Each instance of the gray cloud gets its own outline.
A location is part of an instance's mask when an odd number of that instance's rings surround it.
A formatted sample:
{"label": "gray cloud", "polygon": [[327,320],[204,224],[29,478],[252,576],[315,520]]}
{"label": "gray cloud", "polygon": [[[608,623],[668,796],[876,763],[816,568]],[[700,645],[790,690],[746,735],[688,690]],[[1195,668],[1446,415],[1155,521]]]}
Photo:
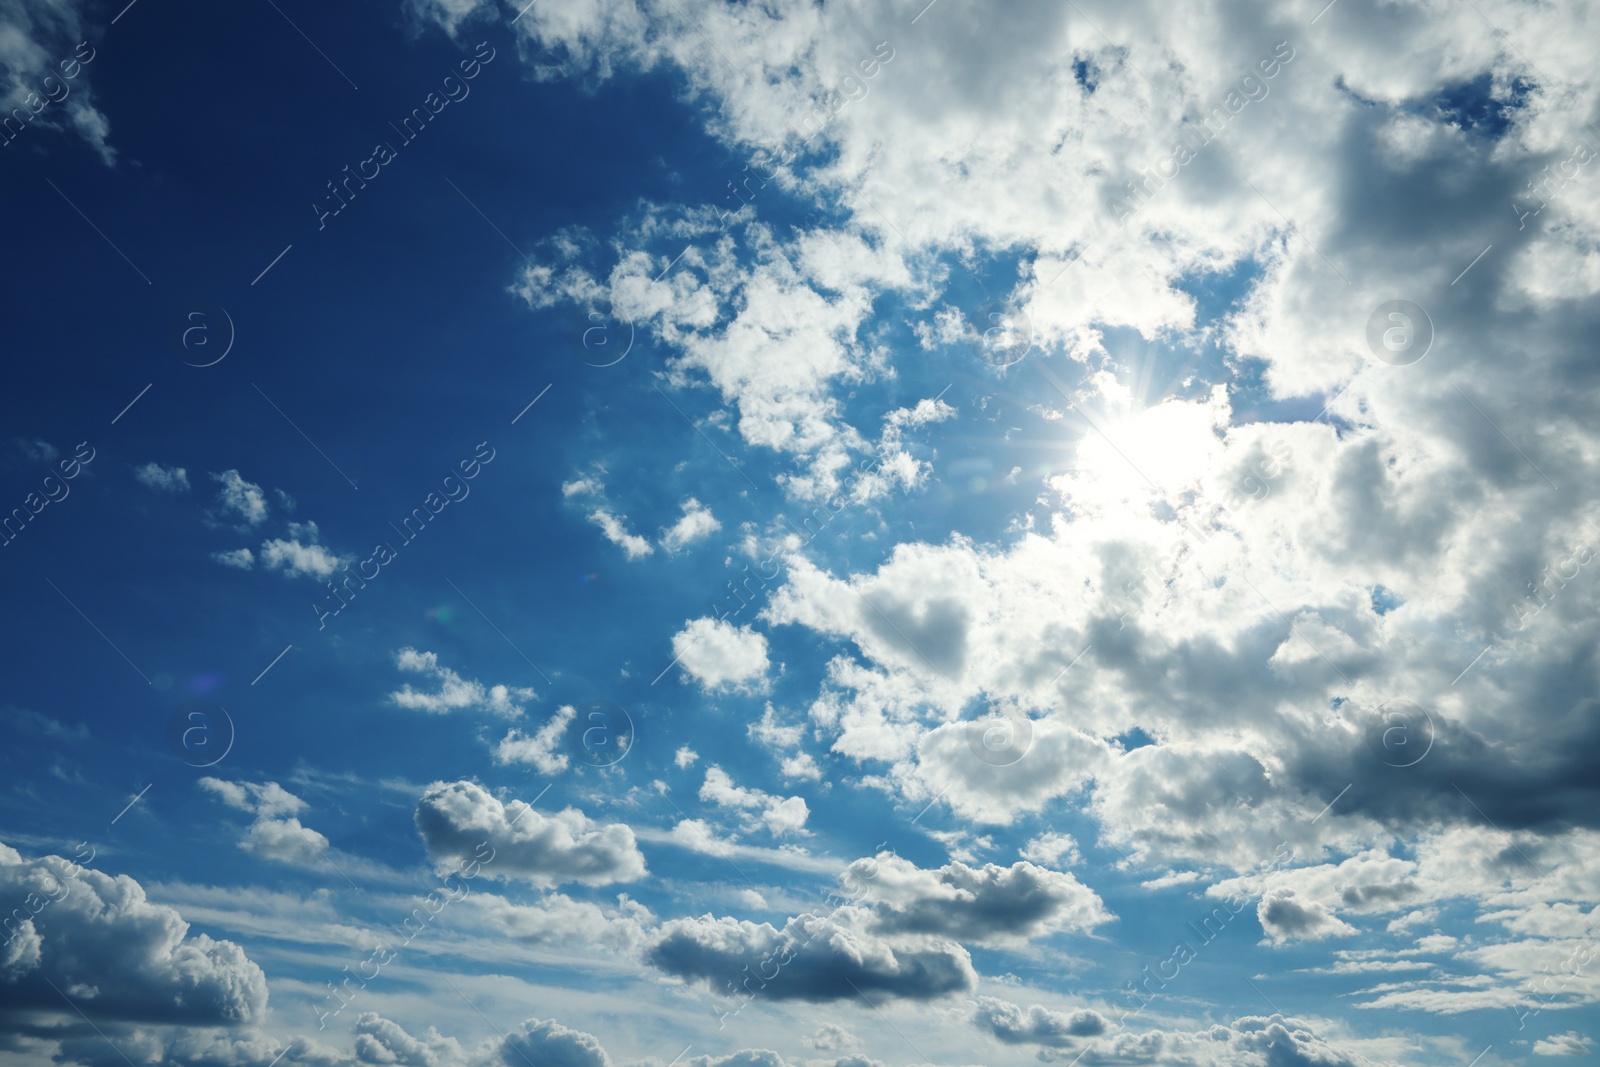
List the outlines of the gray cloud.
{"label": "gray cloud", "polygon": [[32,932],[18,937],[22,947],[7,952],[8,967],[0,968],[0,988],[5,990],[3,1017],[43,1012],[78,1017],[62,994],[94,1018],[132,1022],[226,1025],[253,1023],[267,1010],[267,989],[264,974],[237,944],[200,934],[188,937],[188,925],[174,908],[149,902],[141,885],[127,875],[113,877],[53,855],[30,860],[0,844],[0,900],[22,904]]}
{"label": "gray cloud", "polygon": [[1005,1044],[1029,1044],[1055,1048],[1073,1047],[1082,1043],[1081,1039],[1099,1036],[1107,1029],[1107,1019],[1094,1010],[1081,1010],[1067,1015],[1036,1004],[1025,1009],[1011,1002],[991,997],[978,997],[973,1023]]}
{"label": "gray cloud", "polygon": [[977,980],[967,952],[957,944],[899,945],[826,918],[806,914],[789,920],[781,931],[768,924],[707,916],[666,922],[645,952],[646,961],[666,973],[706,983],[714,995],[728,999],[730,1011],[745,994],[784,1000],[832,1001],[856,998],[862,993],[880,993],[912,1000],[927,1000],[970,989]]}
{"label": "gray cloud", "polygon": [[638,880],[648,873],[631,828],[621,823],[599,824],[573,806],[547,815],[517,800],[504,804],[476,782],[431,783],[418,802],[414,819],[430,858],[445,865],[473,858],[482,862],[481,875],[502,880],[523,879],[541,886],[575,883],[598,885]]}
{"label": "gray cloud", "polygon": [[1053,871],[1022,860],[1005,869],[991,863],[975,869],[957,861],[935,870],[924,870],[897,856],[855,862],[845,877],[871,885],[864,895],[872,910],[871,930],[884,934],[928,934],[969,942],[1035,938],[1061,930],[1086,931],[1112,919],[1098,896],[1069,873]]}

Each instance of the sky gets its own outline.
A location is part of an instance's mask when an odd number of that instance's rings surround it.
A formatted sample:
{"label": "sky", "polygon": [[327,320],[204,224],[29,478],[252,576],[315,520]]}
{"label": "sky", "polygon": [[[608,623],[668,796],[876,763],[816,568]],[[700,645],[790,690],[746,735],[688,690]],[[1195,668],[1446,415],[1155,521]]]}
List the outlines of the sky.
{"label": "sky", "polygon": [[964,0],[387,0],[365,3],[0,0],[0,261],[4,266],[0,499],[0,1061],[90,1067],[907,1067],[1043,1063],[1167,1067],[1496,1067],[1592,1056],[1600,1023],[1600,563],[1600,302],[1600,12],[1586,0],[1233,0],[1025,3]]}

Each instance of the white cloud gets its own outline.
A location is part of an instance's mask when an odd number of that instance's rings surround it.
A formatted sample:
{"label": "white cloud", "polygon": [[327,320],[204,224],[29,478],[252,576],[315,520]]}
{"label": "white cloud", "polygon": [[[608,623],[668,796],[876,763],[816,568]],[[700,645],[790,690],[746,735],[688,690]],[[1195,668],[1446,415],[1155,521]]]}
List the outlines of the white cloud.
{"label": "white cloud", "polygon": [[842,908],[826,918],[807,914],[792,919],[780,930],[768,924],[711,916],[670,920],[663,924],[646,951],[646,960],[660,970],[690,982],[702,982],[721,996],[750,961],[781,956],[789,961],[777,978],[765,984],[761,995],[775,1000],[830,1001],[853,1000],[876,993],[916,1000],[931,1000],[970,989],[977,979],[966,950],[950,942],[897,945],[851,925],[850,909]]}
{"label": "white cloud", "polygon": [[588,520],[599,527],[606,539],[622,548],[628,559],[637,559],[651,554],[655,550],[647,539],[628,531],[625,520],[612,513],[608,508],[599,508],[589,513]]}
{"label": "white cloud", "polygon": [[1068,833],[1046,832],[1028,841],[1019,852],[1022,858],[1043,866],[1059,869],[1074,866],[1082,861],[1076,840]]}
{"label": "white cloud", "polygon": [[227,806],[255,815],[254,820],[239,843],[240,848],[263,859],[301,866],[313,866],[325,859],[331,844],[324,835],[302,824],[298,817],[306,806],[304,801],[272,781],[262,783],[234,782],[207,776],[198,780],[199,787],[219,797]]}
{"label": "white cloud", "polygon": [[612,1061],[598,1040],[593,1035],[566,1027],[554,1021],[531,1018],[503,1037],[497,1058],[506,1067],[520,1063],[548,1064],[552,1067],[611,1067]]}
{"label": "white cloud", "polygon": [[[484,711],[507,718],[519,718],[524,712],[523,705],[538,695],[530,688],[501,685],[486,686],[474,679],[466,679],[447,667],[441,666],[436,653],[406,647],[396,654],[396,665],[400,670],[423,675],[435,681],[439,688],[433,692],[419,691],[407,683],[400,689],[389,694],[389,700],[397,706],[439,714],[465,709]],[[527,745],[544,745],[544,741],[554,742],[547,725],[534,739],[513,739],[510,734],[501,744],[509,761],[513,752],[531,756],[533,749]],[[543,750],[547,759],[555,759],[547,745]]]}
{"label": "white cloud", "polygon": [[287,538],[271,539],[263,542],[260,551],[260,561],[266,569],[279,571],[288,577],[305,576],[324,579],[349,562],[354,557],[341,557],[319,543],[319,532],[315,522],[289,523]]}
{"label": "white cloud", "polygon": [[820,781],[822,777],[821,769],[810,753],[803,752],[784,758],[780,764],[780,772],[786,779]]}
{"label": "white cloud", "polygon": [[674,765],[680,769],[685,769],[693,765],[699,758],[698,754],[686,744],[678,748],[674,755]]}
{"label": "white cloud", "polygon": [[738,627],[720,620],[701,618],[685,622],[685,628],[673,636],[673,649],[678,663],[707,690],[756,686],[769,669],[766,637],[748,626]]}
{"label": "white cloud", "polygon": [[562,705],[535,733],[528,735],[513,727],[494,749],[494,761],[499,764],[531,763],[541,774],[554,775],[566,770],[569,765],[569,754],[557,751],[577,713],[572,705]]}
{"label": "white cloud", "polygon": [[0,110],[13,121],[3,134],[8,140],[19,137],[40,138],[35,147],[49,150],[41,130],[71,128],[90,146],[107,166],[115,166],[116,152],[108,143],[109,121],[93,102],[91,84],[92,65],[100,53],[87,42],[79,3],[63,3],[41,6],[11,1],[0,7],[8,31],[0,36],[0,66],[7,70],[8,81],[0,95]]}
{"label": "white cloud", "polygon": [[190,485],[186,471],[183,467],[165,467],[153,461],[134,468],[135,478],[142,484],[155,490],[174,493],[189,491]]}
{"label": "white cloud", "polygon": [[774,836],[802,832],[809,815],[809,808],[802,797],[781,798],[757,789],[739,787],[721,767],[713,766],[709,767],[698,797],[723,809],[750,812],[746,828],[763,827]]}
{"label": "white cloud", "polygon": [[231,550],[213,552],[211,558],[216,562],[225,566],[245,570],[249,570],[253,568],[255,560],[253,553],[249,548],[239,548]]}
{"label": "white cloud", "polygon": [[268,510],[265,493],[261,487],[244,479],[237,470],[232,469],[219,473],[213,473],[209,476],[223,487],[219,490],[218,502],[225,511],[232,511],[248,525],[258,525],[266,519]]}
{"label": "white cloud", "polygon": [[697,499],[690,497],[682,503],[683,514],[672,527],[664,529],[660,544],[670,553],[676,553],[695,541],[702,539],[721,528],[721,524],[713,515],[710,509],[702,505]]}
{"label": "white cloud", "polygon": [[750,723],[747,727],[747,736],[775,752],[800,745],[805,728],[801,725],[786,725],[779,722],[777,712],[769,702],[764,708],[762,717],[758,722]]}
{"label": "white cloud", "polygon": [[1569,1031],[1538,1040],[1532,1048],[1533,1055],[1548,1056],[1567,1056],[1588,1055],[1591,1045],[1591,1040],[1575,1031]]}

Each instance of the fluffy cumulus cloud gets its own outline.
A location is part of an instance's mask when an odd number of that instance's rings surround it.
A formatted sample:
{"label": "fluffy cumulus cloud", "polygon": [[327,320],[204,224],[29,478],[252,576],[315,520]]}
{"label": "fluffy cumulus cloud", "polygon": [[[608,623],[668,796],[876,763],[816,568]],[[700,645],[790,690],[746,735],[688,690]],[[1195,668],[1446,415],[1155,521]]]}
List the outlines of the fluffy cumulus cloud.
{"label": "fluffy cumulus cloud", "polygon": [[508,1067],[521,1063],[549,1064],[553,1067],[611,1067],[612,1061],[596,1037],[588,1033],[566,1027],[552,1020],[529,1019],[505,1036],[498,1052],[498,1062]]}
{"label": "fluffy cumulus cloud", "polygon": [[990,863],[978,869],[956,862],[928,871],[899,856],[881,855],[875,859],[858,861],[846,872],[870,884],[868,895],[873,913],[871,928],[878,932],[931,934],[969,942],[1024,942],[1058,931],[1088,931],[1112,918],[1097,894],[1068,873],[1049,870],[1023,860],[1006,869]]}
{"label": "fluffy cumulus cloud", "polygon": [[546,886],[570,883],[601,885],[638,880],[646,875],[644,858],[638,849],[632,829],[623,823],[598,823],[573,806],[547,815],[516,799],[504,803],[474,781],[436,782],[426,788],[417,805],[414,818],[429,857],[443,867],[476,857],[483,862],[483,876]]}
{"label": "fluffy cumulus cloud", "polygon": [[27,917],[0,953],[0,1012],[14,1027],[44,1016],[67,1015],[75,1025],[78,1017],[63,999],[63,993],[85,1013],[108,1022],[222,1026],[254,1023],[265,1015],[268,999],[265,975],[237,944],[202,934],[190,936],[189,927],[176,909],[150,901],[140,883],[125,875],[111,875],[55,855],[29,859],[0,844],[0,899],[20,901]]}
{"label": "fluffy cumulus cloud", "polygon": [[1105,1067],[1116,1064],[1148,1064],[1154,1067],[1284,1067],[1288,1065],[1326,1067],[1362,1067],[1376,1063],[1388,1066],[1402,1061],[1392,1058],[1373,1060],[1354,1048],[1322,1036],[1311,1026],[1299,1020],[1274,1015],[1269,1017],[1245,1016],[1228,1025],[1218,1024],[1202,1030],[1154,1029],[1139,1031],[1118,1030],[1086,1041],[1080,1062]]}
{"label": "fluffy cumulus cloud", "polygon": [[254,820],[239,843],[240,848],[263,859],[306,866],[314,864],[327,856],[330,843],[324,835],[304,825],[298,817],[308,807],[303,800],[272,781],[257,783],[228,781],[209,776],[199,779],[199,786],[230,807],[254,815]]}
{"label": "fluffy cumulus cloud", "polygon": [[707,507],[691,496],[682,505],[683,514],[672,526],[663,531],[661,544],[669,552],[677,552],[694,542],[709,536],[721,528],[721,524]]}
{"label": "fluffy cumulus cloud", "polygon": [[251,549],[244,547],[237,549],[213,552],[211,558],[221,565],[236,569],[247,570],[253,569],[255,562],[255,556]]}
{"label": "fluffy cumulus cloud", "polygon": [[362,1064],[403,1065],[407,1067],[456,1067],[466,1060],[460,1043],[453,1038],[443,1036],[432,1025],[419,1037],[413,1036],[397,1023],[375,1012],[367,1011],[357,1017],[353,1026],[354,1040],[353,1051],[356,1062]]}
{"label": "fluffy cumulus cloud", "polygon": [[701,618],[686,622],[684,629],[674,635],[672,643],[677,662],[705,689],[744,687],[758,687],[769,668],[767,637],[748,626],[738,626],[719,619]]}
{"label": "fluffy cumulus cloud", "polygon": [[746,827],[760,826],[774,836],[802,832],[809,815],[809,808],[804,799],[797,796],[786,798],[772,795],[761,790],[743,787],[736,784],[728,773],[716,766],[710,766],[698,795],[700,799],[721,808],[747,814]]}
{"label": "fluffy cumulus cloud", "polygon": [[[466,679],[451,669],[440,664],[437,653],[405,647],[395,655],[398,670],[427,677],[437,688],[433,691],[418,690],[409,683],[389,694],[389,700],[397,706],[437,714],[445,714],[459,710],[483,711],[506,718],[519,718],[524,712],[524,704],[536,698],[535,690],[524,687],[513,687],[502,684],[487,686],[474,679]],[[510,753],[526,753],[530,761],[534,761],[534,752],[542,754],[539,758],[550,760],[547,737],[542,733],[532,739],[511,741]]]}

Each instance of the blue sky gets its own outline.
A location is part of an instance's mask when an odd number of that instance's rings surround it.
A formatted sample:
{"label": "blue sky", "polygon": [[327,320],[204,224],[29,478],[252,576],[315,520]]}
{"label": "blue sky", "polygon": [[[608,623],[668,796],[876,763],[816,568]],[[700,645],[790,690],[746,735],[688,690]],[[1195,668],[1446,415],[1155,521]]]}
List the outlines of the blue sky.
{"label": "blue sky", "polygon": [[828,1067],[1045,1063],[1188,1065],[1524,1064],[1592,1054],[1600,931],[1593,479],[1600,224],[1593,5],[1261,4],[732,4],[717,0],[413,0],[329,10],[281,0],[210,12],[166,5],[0,0],[7,388],[0,390],[0,574],[10,675],[0,713],[0,1054],[17,1064]]}

